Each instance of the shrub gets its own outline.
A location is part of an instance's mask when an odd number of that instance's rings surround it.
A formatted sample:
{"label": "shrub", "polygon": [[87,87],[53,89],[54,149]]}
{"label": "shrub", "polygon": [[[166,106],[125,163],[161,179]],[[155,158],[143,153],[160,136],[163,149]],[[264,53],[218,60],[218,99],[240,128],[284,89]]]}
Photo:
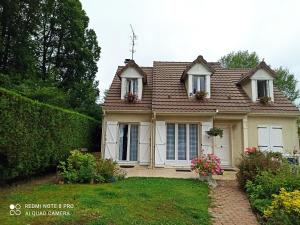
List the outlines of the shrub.
{"label": "shrub", "polygon": [[240,185],[243,189],[245,186],[247,181],[254,181],[257,175],[263,171],[271,171],[272,173],[276,173],[280,170],[282,163],[282,156],[271,152],[265,153],[258,151],[254,148],[253,147],[251,148],[247,148],[245,152],[247,152],[246,153],[242,155],[242,158],[238,166],[239,170],[237,174],[237,178]]}
{"label": "shrub", "polygon": [[0,182],[21,178],[28,177],[35,174],[44,172],[50,168],[55,168],[60,160],[65,160],[71,150],[84,147],[91,149],[98,149],[100,142],[98,135],[100,131],[100,123],[92,118],[81,114],[45,104],[37,102],[0,87],[0,110],[1,114],[0,119]]}
{"label": "shrub", "polygon": [[254,181],[248,181],[246,185],[246,190],[249,196],[252,207],[260,213],[262,214],[267,207],[271,204],[272,200],[272,196],[279,193],[281,188],[283,188],[288,191],[292,191],[300,189],[300,176],[299,169],[292,169],[288,164],[284,164],[279,172],[275,174],[269,171],[264,171],[259,175],[258,175]]}
{"label": "shrub", "polygon": [[278,195],[274,194],[272,203],[264,212],[264,216],[267,218],[268,222],[267,224],[300,224],[300,191],[296,190],[291,192],[287,192],[284,188],[281,188],[280,192]]}
{"label": "shrub", "polygon": [[204,100],[206,97],[208,93],[204,91],[196,91],[195,96],[196,99],[199,100]]}
{"label": "shrub", "polygon": [[60,165],[58,166],[59,172],[60,170],[59,175],[63,177],[64,181],[68,183],[88,183],[92,182],[95,177],[96,173],[96,161],[94,156],[88,153],[87,154],[83,154],[78,150],[73,150],[75,151],[71,151],[71,155],[68,158],[66,162],[60,162]]}
{"label": "shrub", "polygon": [[96,182],[94,183],[115,182],[113,181],[124,179],[126,175],[125,171],[121,170],[117,164],[117,163],[110,159],[97,159],[93,155],[89,154],[84,154],[77,150],[73,150],[66,162],[64,161],[60,162],[60,165],[58,166],[59,174],[63,181],[67,183],[91,183]]}

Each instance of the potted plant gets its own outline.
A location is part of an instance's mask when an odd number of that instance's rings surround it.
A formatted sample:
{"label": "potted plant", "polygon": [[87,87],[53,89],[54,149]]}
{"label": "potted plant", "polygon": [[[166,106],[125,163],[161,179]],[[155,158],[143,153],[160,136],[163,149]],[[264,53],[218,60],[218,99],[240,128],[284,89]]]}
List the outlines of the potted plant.
{"label": "potted plant", "polygon": [[266,105],[271,101],[271,98],[267,96],[262,96],[264,97],[260,97],[259,100],[261,104]]}
{"label": "potted plant", "polygon": [[133,93],[129,92],[130,93],[127,93],[125,97],[128,103],[135,103],[137,99],[137,95]]}
{"label": "potted plant", "polygon": [[195,158],[191,161],[192,165],[191,166],[191,170],[195,171],[199,176],[200,181],[207,181],[210,186],[215,187],[217,186],[217,182],[213,179],[212,175],[218,175],[223,174],[223,170],[221,169],[220,162],[221,164],[220,158],[213,154],[203,154],[200,156]]}
{"label": "potted plant", "polygon": [[207,132],[208,135],[211,136],[220,136],[222,139],[223,135],[223,130],[220,128],[214,127],[212,128],[208,131]]}
{"label": "potted plant", "polygon": [[195,98],[198,100],[204,100],[205,97],[206,99],[207,93],[208,92],[202,91],[196,91],[195,94]]}

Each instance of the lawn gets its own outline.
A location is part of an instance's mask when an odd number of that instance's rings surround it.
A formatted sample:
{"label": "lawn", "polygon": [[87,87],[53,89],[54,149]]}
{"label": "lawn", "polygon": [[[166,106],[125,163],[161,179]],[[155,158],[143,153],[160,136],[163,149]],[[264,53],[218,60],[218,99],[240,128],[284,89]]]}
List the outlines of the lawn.
{"label": "lawn", "polygon": [[[69,185],[47,184],[34,185],[28,184],[9,189],[0,190],[0,217],[1,225],[45,225],[75,225],[86,224],[91,225],[114,224],[118,225],[139,224],[164,224],[168,225],[199,224],[210,224],[210,217],[208,212],[209,202],[208,189],[207,185],[196,180],[153,178],[128,178],[128,179],[114,183],[94,185]],[[50,209],[50,211],[66,211],[71,214],[66,216],[32,215],[25,215],[26,211],[31,213],[35,211],[39,213],[46,211],[47,214],[49,209],[25,209],[25,204],[71,204],[75,206],[71,209]],[[9,205],[18,203],[21,205],[22,214],[19,216],[9,216]]]}

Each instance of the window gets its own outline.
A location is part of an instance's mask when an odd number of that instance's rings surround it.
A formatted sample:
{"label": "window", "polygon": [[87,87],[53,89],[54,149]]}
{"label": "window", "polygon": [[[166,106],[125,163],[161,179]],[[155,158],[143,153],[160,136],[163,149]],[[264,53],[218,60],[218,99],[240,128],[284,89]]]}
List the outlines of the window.
{"label": "window", "polygon": [[266,80],[257,80],[257,92],[258,90],[257,95],[258,99],[262,97],[269,96],[268,93],[268,81]]}
{"label": "window", "polygon": [[119,129],[119,160],[124,161],[137,161],[138,141],[138,125],[134,124],[120,124]]}
{"label": "window", "polygon": [[282,152],[283,150],[282,132],[282,128],[280,126],[272,125],[261,125],[259,126],[258,127],[258,146],[261,151],[265,151]]}
{"label": "window", "polygon": [[198,91],[206,91],[205,82],[206,82],[205,77],[204,75],[193,75],[192,82],[193,94],[194,94]]}
{"label": "window", "polygon": [[167,150],[166,159],[169,160],[175,160],[173,161],[182,160],[190,160],[198,156],[198,130],[199,125],[197,124],[180,124],[170,123],[168,124],[167,125]]}
{"label": "window", "polygon": [[167,124],[167,160],[175,160],[175,124]]}
{"label": "window", "polygon": [[137,91],[138,93],[138,79],[136,78],[127,78],[126,81],[126,95],[127,93],[138,94]]}

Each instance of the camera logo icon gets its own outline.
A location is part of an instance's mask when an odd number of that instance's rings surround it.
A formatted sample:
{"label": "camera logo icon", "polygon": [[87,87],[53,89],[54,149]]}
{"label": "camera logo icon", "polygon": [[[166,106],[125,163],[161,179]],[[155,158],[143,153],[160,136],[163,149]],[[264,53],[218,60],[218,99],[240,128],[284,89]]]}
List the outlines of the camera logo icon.
{"label": "camera logo icon", "polygon": [[10,204],[9,209],[10,207],[10,215],[15,216],[13,215],[19,216],[17,215],[21,215],[21,205],[19,204]]}

